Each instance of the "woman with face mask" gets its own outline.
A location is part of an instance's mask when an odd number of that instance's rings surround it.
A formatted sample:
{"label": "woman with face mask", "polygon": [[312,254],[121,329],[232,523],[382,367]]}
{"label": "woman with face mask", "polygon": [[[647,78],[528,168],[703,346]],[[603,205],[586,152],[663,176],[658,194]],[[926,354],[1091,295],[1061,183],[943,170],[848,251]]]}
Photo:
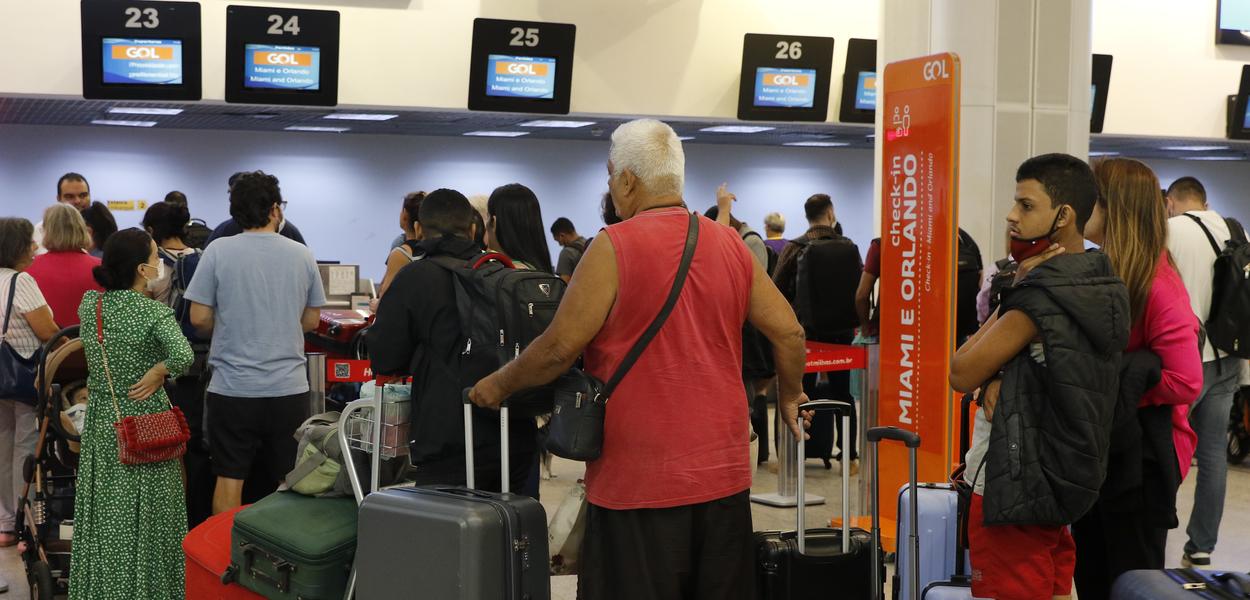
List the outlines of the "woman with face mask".
{"label": "woman with face mask", "polygon": [[[182,290],[173,290],[173,275],[181,258],[185,266],[188,257],[195,256],[194,262],[198,262],[198,256],[203,251],[190,247],[185,241],[186,229],[190,219],[189,210],[184,206],[159,202],[150,206],[143,216],[142,225],[145,231],[152,236],[158,247],[158,253],[161,259],[160,272],[145,291],[153,298],[172,307],[176,300],[174,292]],[[189,281],[177,282],[183,290]]]}
{"label": "woman with face mask", "polygon": [[56,321],[61,328],[79,324],[77,309],[86,290],[101,290],[92,277],[92,269],[100,264],[100,260],[88,254],[88,249],[92,247],[92,240],[86,224],[80,213],[68,204],[58,203],[45,210],[43,222],[44,230],[43,243],[47,253],[35,257],[27,272],[36,282],[44,295]]}
{"label": "woman with face mask", "polygon": [[[1119,158],[1097,161],[1093,166],[1100,193],[1096,206],[1083,231],[1086,239],[1100,246],[1128,290],[1133,324],[1124,357],[1143,350],[1158,356],[1161,378],[1141,395],[1135,416],[1141,427],[1140,438],[1127,443],[1113,431],[1111,441],[1113,458],[1118,451],[1132,454],[1142,467],[1137,492],[1109,497],[1108,486],[1124,472],[1111,466],[1098,503],[1072,528],[1077,547],[1076,585],[1079,598],[1106,598],[1116,577],[1131,569],[1163,569],[1167,530],[1177,526],[1175,506],[1176,489],[1187,473],[1196,445],[1196,437],[1187,420],[1189,405],[1197,398],[1204,379],[1198,341],[1199,323],[1192,310],[1188,294],[1167,250],[1167,217],[1158,179],[1151,169],[1139,161]],[[1121,387],[1130,380],[1121,378]]]}
{"label": "woman with face mask", "polygon": [[121,598],[180,599],[184,597],[184,561],[181,542],[188,528],[179,459],[126,466],[120,462],[117,436],[113,425],[120,417],[168,411],[170,406],[163,386],[167,377],[179,375],[191,365],[194,355],[170,308],[146,296],[145,291],[159,277],[161,260],[152,237],[140,229],[128,229],[115,234],[106,242],[101,265],[93,273],[105,292],[87,292],[79,308],[83,345],[89,369],[89,401],[84,429],[75,503],[75,526],[70,581],[70,599]]}

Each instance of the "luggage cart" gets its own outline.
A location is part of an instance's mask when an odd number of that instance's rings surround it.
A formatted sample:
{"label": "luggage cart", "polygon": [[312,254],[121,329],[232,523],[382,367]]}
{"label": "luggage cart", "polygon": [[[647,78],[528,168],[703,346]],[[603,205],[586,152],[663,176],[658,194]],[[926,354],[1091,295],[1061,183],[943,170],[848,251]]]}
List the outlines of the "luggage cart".
{"label": "luggage cart", "polygon": [[[400,385],[410,385],[412,378],[379,376],[375,378],[375,390],[372,397],[359,399],[348,403],[342,411],[339,419],[338,440],[343,449],[344,467],[347,471],[356,503],[360,504],[366,495],[379,490],[381,460],[408,455],[408,433],[411,410],[411,392],[401,393]],[[352,450],[362,451],[369,456],[369,488],[363,488]],[[356,579],[356,568],[353,563],[344,600],[351,600],[354,594]]]}

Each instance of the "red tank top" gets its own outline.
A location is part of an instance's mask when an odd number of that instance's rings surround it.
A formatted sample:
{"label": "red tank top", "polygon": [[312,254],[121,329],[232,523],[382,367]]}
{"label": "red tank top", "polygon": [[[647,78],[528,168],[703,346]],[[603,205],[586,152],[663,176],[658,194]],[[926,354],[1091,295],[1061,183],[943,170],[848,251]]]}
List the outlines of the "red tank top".
{"label": "red tank top", "polygon": [[[588,465],[586,477],[588,499],[597,506],[618,510],[682,506],[718,499],[747,490],[751,484],[748,408],[742,381],[742,326],[747,316],[753,271],[752,256],[735,231],[700,216],[699,239],[686,283],[668,320],[614,392],[607,406],[602,457]],[[680,261],[689,220],[686,210],[677,207],[647,211],[605,230],[615,249],[619,287],[615,303],[604,325],[583,353],[588,371],[602,380],[609,379],[627,352],[658,313],[668,295]]]}

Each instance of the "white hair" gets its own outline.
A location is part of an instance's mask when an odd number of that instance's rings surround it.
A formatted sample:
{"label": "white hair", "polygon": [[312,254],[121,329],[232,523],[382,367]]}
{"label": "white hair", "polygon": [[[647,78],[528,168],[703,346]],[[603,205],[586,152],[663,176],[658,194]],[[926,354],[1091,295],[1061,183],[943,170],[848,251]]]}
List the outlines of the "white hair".
{"label": "white hair", "polygon": [[475,194],[468,197],[468,200],[470,204],[480,215],[485,223],[489,222],[488,206],[489,200],[489,196],[484,194]]}
{"label": "white hair", "polygon": [[654,195],[681,195],[684,187],[684,153],[681,143],[673,129],[665,123],[652,119],[639,119],[621,125],[612,133],[609,159],[612,164],[614,177],[627,170],[633,173],[648,192]]}
{"label": "white hair", "polygon": [[786,222],[784,216],[777,212],[772,212],[767,215],[764,220],[766,232],[767,231],[779,233],[784,233]]}

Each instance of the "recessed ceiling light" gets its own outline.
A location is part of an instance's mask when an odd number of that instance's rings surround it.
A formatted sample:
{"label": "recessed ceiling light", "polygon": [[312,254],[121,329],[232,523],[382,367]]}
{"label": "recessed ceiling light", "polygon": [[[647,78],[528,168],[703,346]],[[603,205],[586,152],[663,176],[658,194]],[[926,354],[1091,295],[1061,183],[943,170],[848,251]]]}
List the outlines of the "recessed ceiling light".
{"label": "recessed ceiling light", "polygon": [[758,133],[775,129],[774,127],[766,126],[725,125],[702,128],[700,131],[714,133],[736,133],[749,134]]}
{"label": "recessed ceiling light", "polygon": [[596,124],[595,122],[585,121],[549,120],[536,120],[520,123],[520,126],[529,127],[558,128],[578,128]]}
{"label": "recessed ceiling light", "polygon": [[1164,146],[1160,148],[1161,150],[1170,151],[1202,152],[1209,151],[1228,150],[1229,146],[1207,145],[1181,145],[1177,146]]}
{"label": "recessed ceiling light", "polygon": [[1182,160],[1201,161],[1241,161],[1247,158],[1243,156],[1237,156],[1221,155],[1219,156],[1203,156],[1181,157]]}
{"label": "recessed ceiling light", "polygon": [[98,119],[91,121],[92,124],[99,125],[135,127],[153,127],[159,123],[155,121],[141,121],[119,120]]}
{"label": "recessed ceiling light", "polygon": [[286,127],[285,130],[290,131],[313,132],[340,133],[350,131],[350,128],[342,127],[304,126],[300,125]]}
{"label": "recessed ceiling light", "polygon": [[340,120],[375,121],[386,121],[397,118],[400,115],[393,114],[357,113],[332,113],[322,117],[326,119]]}
{"label": "recessed ceiling light", "polygon": [[159,115],[170,116],[182,114],[183,109],[177,108],[158,108],[136,107],[111,107],[107,112],[114,114],[152,115]]}
{"label": "recessed ceiling light", "polygon": [[845,147],[851,145],[847,142],[815,141],[800,141],[798,142],[790,142],[782,144],[785,146],[816,147]]}
{"label": "recessed ceiling light", "polygon": [[483,130],[479,131],[472,131],[464,133],[465,136],[488,137],[518,137],[528,135],[529,132],[507,131],[498,131]]}
{"label": "recessed ceiling light", "polygon": [[686,141],[695,139],[695,137],[693,136],[678,136],[679,141]]}
{"label": "recessed ceiling light", "polygon": [[1121,154],[1119,152],[1111,151],[1090,151],[1088,154],[1089,157],[1099,157],[1114,156],[1118,156]]}

